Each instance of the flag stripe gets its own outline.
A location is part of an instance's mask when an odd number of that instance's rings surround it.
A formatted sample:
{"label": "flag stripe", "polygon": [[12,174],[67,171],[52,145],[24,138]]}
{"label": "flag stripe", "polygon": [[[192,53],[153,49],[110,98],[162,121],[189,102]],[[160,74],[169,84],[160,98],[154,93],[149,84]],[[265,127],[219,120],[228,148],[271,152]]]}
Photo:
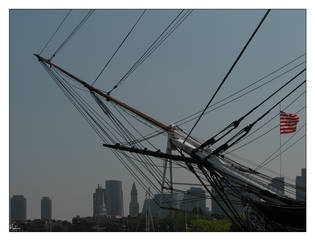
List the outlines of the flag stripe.
{"label": "flag stripe", "polygon": [[283,126],[296,126],[297,124],[298,123],[293,123],[287,124],[289,123],[282,123],[280,124],[281,128]]}
{"label": "flag stripe", "polygon": [[296,127],[292,128],[281,128],[281,131],[290,130],[296,130]]}
{"label": "flag stripe", "polygon": [[297,122],[295,123],[299,122],[299,119],[282,119],[279,121],[286,122],[290,122],[288,123],[293,122],[291,123]]}
{"label": "flag stripe", "polygon": [[279,119],[283,120],[292,121],[297,121],[300,119],[296,118],[292,118],[282,117]]}
{"label": "flag stripe", "polygon": [[291,114],[280,111],[280,134],[287,134],[296,132],[296,126],[299,121],[299,117],[295,114]]}
{"label": "flag stripe", "polygon": [[291,117],[283,116],[279,116],[283,119],[298,119],[298,117]]}
{"label": "flag stripe", "polygon": [[284,127],[280,129],[283,130],[287,130],[290,129],[288,130],[296,129],[296,127]]}
{"label": "flag stripe", "polygon": [[296,132],[296,130],[292,131],[288,131],[284,132],[284,131],[280,133],[283,134],[288,134]]}
{"label": "flag stripe", "polygon": [[295,115],[289,116],[284,114],[280,114],[280,117],[287,118],[297,118],[299,117]]}
{"label": "flag stripe", "polygon": [[286,119],[298,119],[298,117],[293,117],[285,116],[281,115],[280,117]]}

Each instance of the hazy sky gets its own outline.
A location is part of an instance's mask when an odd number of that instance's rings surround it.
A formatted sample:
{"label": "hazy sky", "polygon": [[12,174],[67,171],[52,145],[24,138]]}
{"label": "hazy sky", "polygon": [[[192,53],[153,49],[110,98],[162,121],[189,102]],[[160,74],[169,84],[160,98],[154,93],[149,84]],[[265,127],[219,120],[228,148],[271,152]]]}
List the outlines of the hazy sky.
{"label": "hazy sky", "polygon": [[[99,139],[44,70],[33,55],[41,50],[68,10],[10,10],[10,197],[14,194],[23,194],[27,199],[27,218],[40,218],[40,200],[42,196],[49,196],[53,203],[53,218],[70,220],[74,215],[87,216],[92,214],[92,195],[98,183],[103,186],[106,179],[120,179],[123,183],[125,216],[129,213],[130,190],[134,181],[128,172],[110,152],[102,147]],[[264,14],[266,10],[195,10],[155,53],[143,64],[114,92],[113,96],[168,124],[176,121],[199,110],[204,107]],[[218,94],[215,100],[219,100],[244,87],[297,57],[305,53],[305,10],[272,10],[225,84]],[[55,63],[63,67],[87,82],[93,81],[106,61],[112,54],[141,12],[140,10],[97,10],[54,59]],[[174,17],[178,14],[179,10],[148,10],[138,25],[95,86],[104,90],[109,90],[142,54]],[[294,71],[233,103],[204,116],[192,134],[203,141],[209,138],[227,123],[237,118],[277,89],[304,66],[302,65]],[[279,130],[276,129],[263,138],[235,153],[255,163],[263,162],[279,145]],[[305,165],[305,138],[282,155],[283,174],[292,180]],[[87,12],[87,10],[74,10],[42,55],[49,57]],[[288,88],[265,105],[243,124],[247,125],[282,96],[289,92]],[[193,177],[178,169],[174,172],[176,181],[196,182]],[[286,111],[294,113],[305,106],[305,94]],[[271,170],[279,173],[279,159],[267,166]],[[285,106],[306,89],[303,87],[281,105]],[[300,117],[298,128],[305,124],[305,109],[298,113]],[[140,207],[142,209],[144,193],[137,184]],[[275,119],[259,133],[261,133],[278,124],[279,120]],[[305,127],[295,137],[292,142],[305,134]],[[188,131],[193,123],[188,123],[181,127]],[[303,62],[304,57],[286,69]],[[280,110],[274,110],[266,119],[267,120]],[[266,171],[271,177],[276,175]],[[285,135],[283,141],[290,137]],[[296,81],[295,86],[301,81]]]}

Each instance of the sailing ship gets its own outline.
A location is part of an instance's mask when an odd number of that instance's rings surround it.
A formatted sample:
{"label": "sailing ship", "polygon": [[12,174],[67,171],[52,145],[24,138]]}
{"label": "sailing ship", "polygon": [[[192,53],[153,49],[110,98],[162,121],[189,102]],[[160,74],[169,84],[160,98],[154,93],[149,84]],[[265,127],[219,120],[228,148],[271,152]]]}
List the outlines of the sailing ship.
{"label": "sailing ship", "polygon": [[[156,119],[112,96],[112,92],[120,85],[121,80],[109,91],[104,91],[77,77],[52,61],[61,48],[60,46],[50,59],[44,58],[39,54],[35,54],[39,62],[103,142],[103,146],[111,151],[145,191],[148,185],[159,192],[179,192],[173,181],[173,164],[190,172],[199,182],[207,192],[209,198],[214,200],[239,230],[244,231],[306,231],[306,202],[295,199],[296,190],[301,188],[281,180],[274,180],[269,176],[236,161],[223,153],[247,137],[255,126],[283,101],[304,85],[306,81],[301,81],[297,86],[251,123],[239,129],[240,123],[248,116],[277,93],[303,75],[307,69],[301,70],[278,89],[239,118],[233,121],[212,137],[201,141],[193,137],[191,133],[195,125],[188,133],[175,124],[166,124]],[[182,10],[172,22],[125,75],[122,80],[134,71],[136,66],[142,63],[190,14],[192,10]],[[217,93],[268,15],[271,10],[267,10],[265,14],[221,83],[205,108],[195,116],[196,125],[207,110]],[[150,140],[162,134],[167,135],[166,150],[165,152],[155,146]],[[88,91],[97,109],[86,101],[79,93],[78,87]],[[240,214],[231,200],[231,195],[238,199],[244,209],[244,213]],[[145,13],[144,11],[139,17],[137,21],[105,66],[109,64],[115,54]],[[146,135],[142,134],[135,124],[151,128],[153,132]],[[163,159],[163,170],[152,159]],[[272,179],[278,186],[269,184]],[[92,14],[89,12],[84,21]],[[62,46],[70,39],[67,38]],[[281,189],[282,185],[286,192]],[[228,186],[229,193],[226,192]],[[159,204],[162,208],[164,204]]]}

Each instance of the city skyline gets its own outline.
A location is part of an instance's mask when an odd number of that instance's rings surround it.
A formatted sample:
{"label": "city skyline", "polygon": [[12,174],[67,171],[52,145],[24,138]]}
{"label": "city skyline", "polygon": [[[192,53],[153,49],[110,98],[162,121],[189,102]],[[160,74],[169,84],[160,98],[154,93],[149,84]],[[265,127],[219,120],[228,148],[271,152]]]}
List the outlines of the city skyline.
{"label": "city skyline", "polygon": [[[134,181],[129,174],[101,143],[83,120],[54,85],[31,54],[40,50],[57,25],[67,12],[66,10],[40,11],[43,15],[35,15],[37,11],[25,10],[15,10],[10,12],[10,70],[10,97],[10,195],[26,190],[24,194],[31,202],[30,217],[34,218],[39,211],[34,202],[47,193],[58,204],[65,204],[56,213],[57,217],[70,219],[74,214],[88,215],[92,209],[91,202],[87,202],[82,208],[79,202],[91,200],[90,195],[93,191],[96,183],[102,183],[104,179],[122,179],[124,193]],[[130,80],[117,93],[117,97],[163,121],[173,121],[198,110],[202,107],[229,66],[261,16],[265,10],[237,11],[220,10],[216,11],[196,10],[149,60],[148,64],[143,64]],[[279,67],[305,52],[305,12],[301,10],[273,10],[246,56],[231,80],[229,87],[222,92],[221,98],[242,87],[241,83],[249,83]],[[85,79],[92,80],[103,63],[105,54],[108,56],[119,42],[133,20],[139,15],[140,10],[126,11],[108,11],[104,14],[99,9],[67,47],[54,60]],[[120,64],[129,49],[129,44],[114,65],[113,75],[106,75],[95,86],[107,90],[115,80],[114,73],[118,75],[125,70],[148,44],[137,45],[140,40],[150,42],[177,12],[167,11],[148,11],[148,22],[142,23],[136,37],[130,40],[134,54],[127,56],[124,66]],[[283,158],[283,175],[294,179],[305,165],[305,145],[302,141],[294,150],[297,156],[293,157],[287,154]],[[242,112],[233,109],[227,111],[228,117],[214,112],[215,119],[205,118],[196,133],[197,137],[208,138],[219,126]],[[274,149],[280,144],[275,132],[268,140],[263,140],[257,149],[247,149],[241,155],[260,162],[270,153],[269,146]],[[111,30],[110,25],[102,28],[111,34],[110,39],[102,35],[99,40],[88,41],[87,37],[92,36],[101,21],[105,23],[118,22],[119,31]],[[59,37],[60,42],[66,36],[68,31],[86,14],[85,10],[76,11],[67,27]],[[176,170],[176,178],[191,182],[196,180]],[[298,110],[306,103],[303,97],[296,105],[292,106],[290,112]],[[255,103],[255,95],[239,105],[245,111],[248,103]],[[129,197],[125,197],[124,206],[124,214],[128,214]],[[279,167],[278,162],[274,161],[270,168],[278,173]],[[103,49],[101,43],[107,44],[106,51],[91,50],[94,46]],[[140,208],[143,203],[145,194],[143,190],[139,194]],[[195,27],[204,27],[205,23],[210,24],[205,33]],[[306,116],[302,109],[300,120],[302,126]],[[166,145],[166,140],[160,142],[162,151]],[[173,99],[173,92],[184,98]],[[90,51],[82,51],[82,42]],[[44,55],[50,56],[53,47]],[[266,95],[269,90],[262,90],[261,94]],[[209,86],[209,74],[213,85]],[[291,38],[292,28],[296,34]],[[40,185],[44,188],[36,193]],[[198,102],[187,101],[196,98]],[[169,101],[161,102],[161,98]],[[262,157],[261,151],[266,152]],[[189,129],[191,124],[184,128]],[[235,35],[234,30],[239,30]],[[52,45],[58,45],[57,41]]]}
{"label": "city skyline", "polygon": [[[160,208],[157,204],[159,203],[162,207],[176,208],[184,211],[188,211],[192,212],[195,208],[200,208],[204,214],[219,215],[224,215],[222,208],[214,201],[211,202],[211,210],[206,205],[206,199],[205,190],[202,188],[191,187],[183,193],[179,193],[169,194],[171,193],[158,194],[151,198],[146,197],[141,210],[137,200],[137,195],[138,195],[135,183],[134,182],[130,190],[131,198],[129,205],[129,214],[120,217],[136,217],[139,213],[146,214],[149,205],[150,207],[150,214],[155,217],[164,218],[168,215],[168,211]],[[93,200],[93,210],[90,216],[95,217],[117,216],[118,215],[108,214],[106,209],[107,207],[105,201],[110,202],[110,198],[106,197],[106,189],[98,184],[92,196]],[[31,218],[27,218],[27,198],[22,195],[15,194],[11,197],[10,210],[10,221],[22,221],[28,220]],[[41,198],[41,211],[40,220],[59,220],[59,218],[52,218],[52,202],[50,198],[46,196]],[[296,200],[305,200],[306,176],[306,170],[304,167],[301,171],[301,176],[296,176],[296,185],[298,188],[296,195]],[[234,208],[242,214],[244,209],[240,205],[241,201],[233,197],[232,190],[223,183],[222,186],[227,194],[231,197],[231,202],[237,204]],[[278,188],[280,192],[284,192],[283,177],[274,177],[269,184],[272,187]],[[110,183],[121,184],[120,180],[106,180],[104,184],[108,181],[110,187]],[[212,190],[215,199],[220,199],[215,190]],[[222,205],[225,210],[227,205]],[[76,218],[74,214],[72,218]]]}
{"label": "city skyline", "polygon": [[[200,207],[203,211],[206,207],[205,202],[206,202],[205,193],[204,189],[200,188],[191,187],[184,193],[177,193],[175,195],[182,194],[183,197],[175,199],[174,201],[170,200],[165,203],[169,202],[170,207],[174,206],[180,208],[184,210],[191,211],[195,207],[193,203],[196,203],[196,207]],[[95,209],[93,205],[93,210],[91,214],[94,217],[99,215],[97,214],[103,215],[101,214],[107,215],[106,210],[102,211],[97,211],[97,207],[105,206],[105,199],[106,195],[104,193],[105,189],[98,184],[97,188],[93,194],[93,202],[95,202]],[[41,198],[41,215],[39,216],[43,220],[48,219],[52,219],[52,202],[49,197],[45,196]],[[137,201],[137,192],[136,187],[134,182],[130,190],[131,196],[135,196],[135,201]],[[138,208],[129,208],[129,212],[126,216],[130,215],[130,209],[136,209],[138,215],[140,210],[143,210],[144,204],[141,207],[138,203]],[[198,198],[196,202],[194,201],[190,202],[190,199],[196,199],[195,197],[199,197],[198,192],[203,192],[203,194]],[[27,200],[23,195],[15,195],[12,197],[23,197]],[[179,202],[179,201],[188,199],[188,202]],[[102,204],[97,205],[99,201]],[[164,195],[170,196],[170,194],[166,194]],[[132,204],[132,198],[131,201],[129,204]],[[197,193],[194,196],[193,193]],[[200,200],[200,198],[205,200]],[[36,217],[32,219],[37,219]],[[53,219],[58,219],[57,217]],[[188,207],[186,207],[188,203]],[[75,217],[75,215],[72,216]]]}
{"label": "city skyline", "polygon": [[[188,204],[189,208],[187,208],[187,211],[192,211],[195,203],[197,208],[198,207],[202,208],[203,211],[206,207],[205,202],[206,204],[205,192],[203,188],[191,187],[184,192],[186,193],[174,193],[176,196],[175,200],[173,201],[170,193],[165,193],[166,197],[168,197],[164,203],[171,207],[175,207],[179,209],[185,210],[187,205]],[[92,212],[88,216],[96,217],[99,215],[111,216],[107,214],[105,201],[106,199],[105,188],[98,184],[97,187],[92,195],[92,199],[94,204]],[[47,196],[43,196],[40,200],[40,205],[41,209],[40,213],[37,217],[29,218],[26,215],[26,219],[39,219],[43,220],[48,219],[55,219],[57,220],[61,218],[56,218],[52,216],[52,200]],[[131,199],[128,208],[128,212],[125,216],[131,215],[130,213],[130,209],[135,209],[137,211],[137,214],[143,211],[145,204],[139,204],[134,207],[134,203],[132,208],[130,206],[132,203],[132,197]],[[133,201],[137,201],[137,197],[138,193],[134,182],[130,190],[131,196],[135,196]],[[14,194],[11,198],[17,197],[17,198],[21,197],[25,199],[26,204],[27,198],[20,194]],[[195,192],[200,192],[200,190],[204,193],[200,196],[197,194],[192,194]],[[193,200],[191,204],[189,199],[196,199],[195,196],[198,197],[196,202]],[[188,199],[188,203],[186,201],[180,201]],[[75,214],[69,221],[76,216]],[[114,180],[115,183],[119,180]],[[158,194],[157,199],[160,199]],[[204,205],[198,205],[202,203]],[[205,200],[200,200],[200,198]],[[26,207],[27,211],[27,204]]]}

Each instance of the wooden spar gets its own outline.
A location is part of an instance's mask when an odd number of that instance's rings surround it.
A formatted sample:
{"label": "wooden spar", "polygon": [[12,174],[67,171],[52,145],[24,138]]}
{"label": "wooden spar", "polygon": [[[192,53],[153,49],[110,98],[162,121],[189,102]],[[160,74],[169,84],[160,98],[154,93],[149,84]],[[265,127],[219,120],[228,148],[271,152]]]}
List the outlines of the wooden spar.
{"label": "wooden spar", "polygon": [[147,149],[139,149],[132,147],[130,147],[122,146],[118,144],[114,145],[108,144],[103,144],[103,146],[108,148],[135,153],[141,154],[143,155],[147,155],[159,158],[170,159],[172,160],[186,162],[198,164],[203,164],[203,161],[194,158],[177,155],[174,155],[160,152],[159,150],[157,151],[151,151]]}
{"label": "wooden spar", "polygon": [[109,101],[112,101],[122,107],[128,110],[154,125],[166,131],[170,131],[170,127],[159,121],[149,116],[130,106],[122,102],[117,99],[112,97],[104,92],[94,87],[86,82],[82,80],[70,73],[58,66],[53,63],[47,59],[44,58],[37,54],[33,54],[38,58],[38,60],[43,62],[49,65],[54,67],[73,79],[79,82],[80,83],[86,88],[104,97]]}

